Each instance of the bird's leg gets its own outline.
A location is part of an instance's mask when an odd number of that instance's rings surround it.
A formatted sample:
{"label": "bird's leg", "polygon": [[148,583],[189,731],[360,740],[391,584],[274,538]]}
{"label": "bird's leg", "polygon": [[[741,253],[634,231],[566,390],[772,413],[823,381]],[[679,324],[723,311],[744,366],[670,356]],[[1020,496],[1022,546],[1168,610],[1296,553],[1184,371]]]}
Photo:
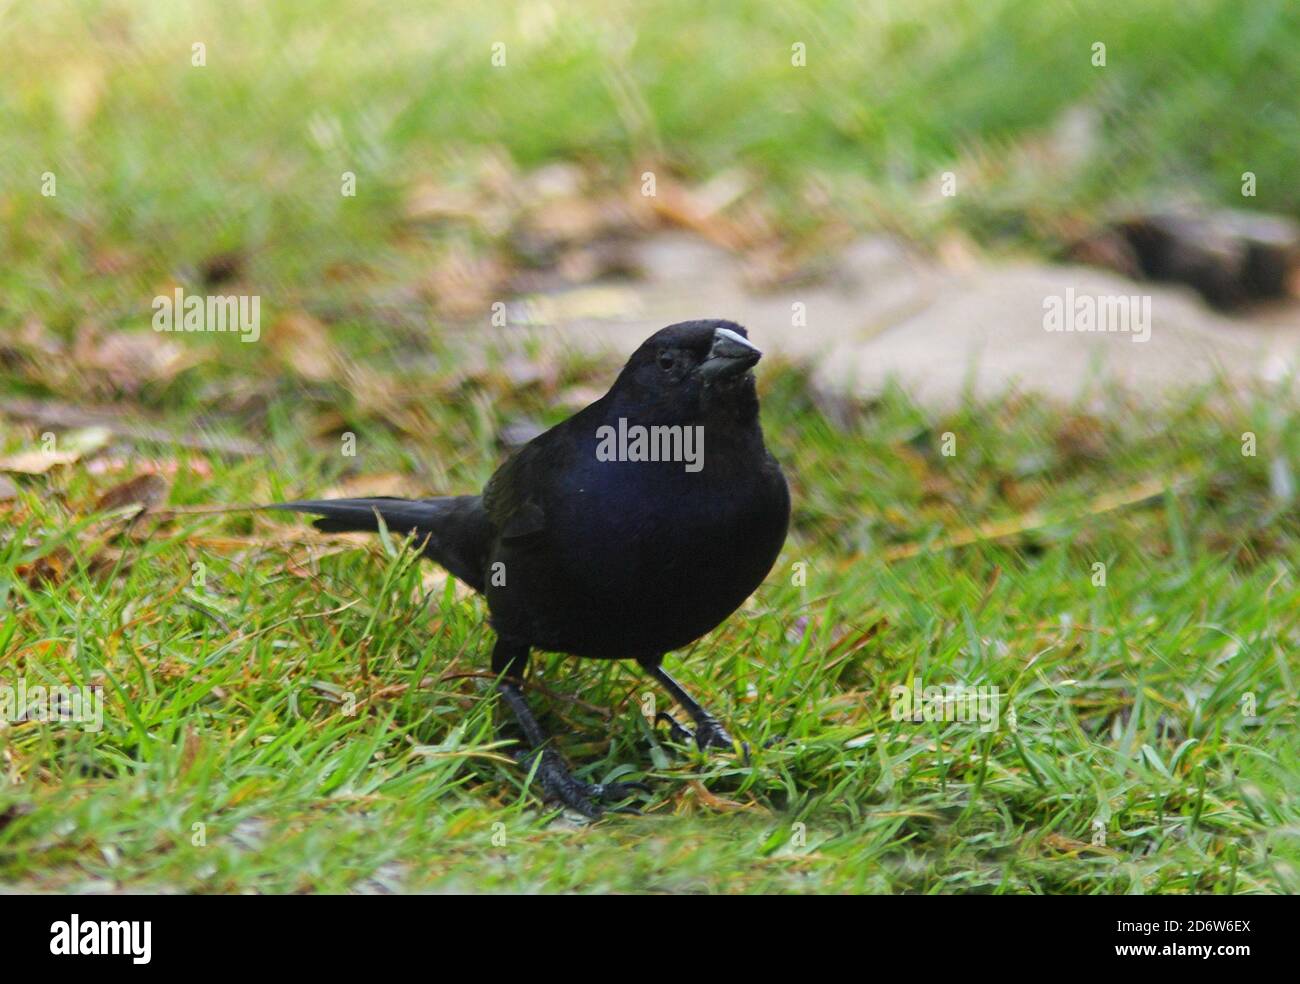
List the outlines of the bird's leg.
{"label": "bird's leg", "polygon": [[598,819],[603,811],[598,801],[605,799],[626,799],[633,790],[649,790],[644,784],[615,782],[602,784],[587,783],[573,777],[559,754],[548,742],[547,736],[526,702],[520,685],[527,666],[529,649],[527,645],[500,638],[495,646],[492,659],[492,670],[499,677],[498,690],[519,726],[530,748],[519,753],[516,757],[529,770],[537,758],[536,775],[547,798],[558,800],[568,807],[592,819]]}
{"label": "bird's leg", "polygon": [[[683,707],[696,723],[696,730],[693,737],[701,751],[710,747],[735,748],[734,740],[718,720],[687,693],[661,666],[661,656],[655,658],[638,660],[641,666],[668,691],[675,701]],[[690,739],[692,734],[669,716],[662,713],[655,718],[668,717],[674,738],[681,734]]]}

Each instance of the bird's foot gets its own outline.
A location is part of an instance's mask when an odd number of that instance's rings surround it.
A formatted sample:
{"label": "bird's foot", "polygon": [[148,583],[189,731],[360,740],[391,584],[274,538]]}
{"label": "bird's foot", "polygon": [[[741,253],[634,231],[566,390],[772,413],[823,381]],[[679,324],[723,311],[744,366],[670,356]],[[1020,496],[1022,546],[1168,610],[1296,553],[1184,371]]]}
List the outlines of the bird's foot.
{"label": "bird's foot", "polygon": [[667,723],[671,740],[684,743],[688,743],[694,740],[694,736],[691,731],[682,725],[666,711],[659,711],[654,722],[656,726],[662,722]]}
{"label": "bird's foot", "polygon": [[723,726],[715,719],[711,717],[703,717],[698,721],[694,737],[697,745],[702,752],[712,748],[734,749],[736,745],[735,741]]}
{"label": "bird's foot", "polygon": [[[668,722],[671,739],[686,742],[693,741],[702,752],[711,748],[736,749],[736,742],[718,720],[710,715],[704,714],[696,720],[697,727],[694,734],[666,712],[662,711],[655,717],[656,725],[661,721]],[[747,760],[749,747],[741,745]]]}
{"label": "bird's foot", "polygon": [[[635,792],[650,792],[650,787],[640,782],[587,783],[574,777],[557,751],[548,746],[542,749],[535,773],[546,799],[556,801],[590,819],[599,819],[605,811],[601,802],[626,800]],[[519,753],[518,758],[525,768],[531,768],[538,753],[530,750]],[[639,813],[635,808],[628,806],[613,807],[610,812]]]}

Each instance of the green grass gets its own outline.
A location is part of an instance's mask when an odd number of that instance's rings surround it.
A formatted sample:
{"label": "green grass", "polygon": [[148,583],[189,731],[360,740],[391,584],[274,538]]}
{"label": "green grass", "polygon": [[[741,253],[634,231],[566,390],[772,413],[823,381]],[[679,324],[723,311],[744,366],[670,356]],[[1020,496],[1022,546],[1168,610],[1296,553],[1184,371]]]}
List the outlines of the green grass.
{"label": "green grass", "polygon": [[[35,309],[60,324],[86,317],[138,325],[159,285],[220,249],[246,249],[266,304],[278,310],[331,296],[330,270],[346,263],[363,268],[366,291],[412,282],[435,261],[448,230],[410,229],[400,204],[422,180],[472,184],[494,152],[526,171],[553,159],[585,161],[614,187],[636,188],[646,167],[693,182],[739,167],[751,173],[784,236],[800,237],[827,223],[898,228],[926,238],[958,226],[988,243],[1057,245],[1105,212],[1176,195],[1300,216],[1300,192],[1291,177],[1299,149],[1300,9],[1290,0],[1107,0],[1069,5],[1020,0],[922,0],[893,4],[660,3],[444,4],[425,10],[368,0],[329,4],[237,0],[217,6],[185,0],[140,4],[57,0],[37,5],[9,4],[0,13],[0,229],[0,285],[15,310]],[[1081,107],[1097,114],[1096,146],[1077,167],[1017,157],[1017,147],[1048,132],[1067,110]],[[956,199],[938,199],[939,175],[952,168],[961,176]],[[127,268],[113,277],[96,272],[94,261],[108,251]],[[339,196],[343,171],[357,174],[357,198]],[[1257,198],[1240,195],[1244,171],[1258,175]],[[45,172],[57,177],[57,197],[39,195]],[[1106,67],[1092,65],[1092,44],[1107,44]],[[794,43],[807,45],[807,66],[790,64]],[[206,44],[206,67],[190,64],[195,42]],[[494,42],[506,44],[506,66],[490,63]],[[482,250],[492,233],[465,233]]]}
{"label": "green grass", "polygon": [[[631,668],[545,656],[536,669],[551,696],[532,694],[580,774],[599,781],[629,775],[652,782],[641,815],[579,827],[543,809],[493,735],[484,607],[392,543],[340,544],[267,516],[189,516],[91,535],[78,520],[109,481],[78,466],[24,484],[0,562],[5,678],[99,683],[107,689],[105,729],[98,734],[21,722],[0,733],[8,782],[0,791],[0,879],[32,888],[122,886],[211,891],[471,890],[1065,892],[1296,892],[1297,880],[1296,644],[1300,636],[1297,517],[1270,497],[1269,463],[1296,459],[1296,416],[1268,403],[1194,399],[1158,422],[1126,404],[1104,419],[1070,417],[1031,401],[968,409],[932,425],[897,395],[835,424],[818,411],[799,372],[775,369],[764,378],[770,441],[793,479],[794,531],[773,573],[740,615],[670,663],[754,750],[752,763],[673,747],[639,713],[650,685]],[[306,392],[284,382],[266,419],[265,456],[239,462],[210,458],[211,476],[177,473],[172,504],[246,501],[322,490],[349,464],[330,437],[308,444],[299,417],[335,406],[341,391]],[[439,408],[416,444],[446,482],[411,460],[389,426],[370,418],[357,429],[364,473],[405,470],[430,488],[470,488],[492,468],[494,426],[520,412],[554,418],[555,392],[492,392],[486,383],[477,398]],[[968,723],[893,721],[889,690],[912,682],[998,686],[1017,721],[987,733]],[[1003,540],[887,561],[891,547],[926,544],[976,523],[1021,518],[1037,507],[1047,522]],[[1169,491],[1124,508],[1095,511],[1127,483],[1179,477]],[[61,542],[71,550],[58,583],[30,583],[29,564]],[[1256,432],[1260,455],[1243,458],[1238,434]],[[956,456],[941,454],[943,433],[956,435]],[[1106,587],[1093,586],[1095,562],[1107,564]]]}

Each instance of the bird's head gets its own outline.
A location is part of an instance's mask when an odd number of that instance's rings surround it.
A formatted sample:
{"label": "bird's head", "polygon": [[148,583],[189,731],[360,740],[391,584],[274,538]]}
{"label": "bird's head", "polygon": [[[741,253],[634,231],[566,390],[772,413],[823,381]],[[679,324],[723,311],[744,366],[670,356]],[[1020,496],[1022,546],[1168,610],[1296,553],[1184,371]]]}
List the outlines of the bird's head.
{"label": "bird's head", "polygon": [[717,415],[744,421],[757,417],[758,404],[752,367],[760,360],[762,352],[748,340],[744,327],[726,320],[701,320],[677,323],[661,329],[644,342],[631,357],[610,392],[646,408],[661,422],[692,421]]}

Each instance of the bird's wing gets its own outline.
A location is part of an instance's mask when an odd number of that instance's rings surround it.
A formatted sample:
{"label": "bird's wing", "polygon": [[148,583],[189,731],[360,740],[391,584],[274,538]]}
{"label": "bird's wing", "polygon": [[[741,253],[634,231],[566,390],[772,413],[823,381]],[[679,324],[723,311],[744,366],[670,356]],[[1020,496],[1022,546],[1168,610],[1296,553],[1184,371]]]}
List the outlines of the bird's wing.
{"label": "bird's wing", "polygon": [[537,535],[547,528],[547,503],[564,494],[565,482],[571,478],[584,452],[584,435],[593,434],[606,414],[606,398],[602,398],[528,442],[498,468],[487,484],[482,495],[483,508],[502,541],[520,541]]}
{"label": "bird's wing", "polygon": [[545,514],[536,494],[541,478],[538,465],[546,459],[547,442],[541,440],[545,434],[526,445],[508,459],[492,476],[483,492],[482,502],[489,519],[504,541],[523,539],[540,532],[545,528]]}

